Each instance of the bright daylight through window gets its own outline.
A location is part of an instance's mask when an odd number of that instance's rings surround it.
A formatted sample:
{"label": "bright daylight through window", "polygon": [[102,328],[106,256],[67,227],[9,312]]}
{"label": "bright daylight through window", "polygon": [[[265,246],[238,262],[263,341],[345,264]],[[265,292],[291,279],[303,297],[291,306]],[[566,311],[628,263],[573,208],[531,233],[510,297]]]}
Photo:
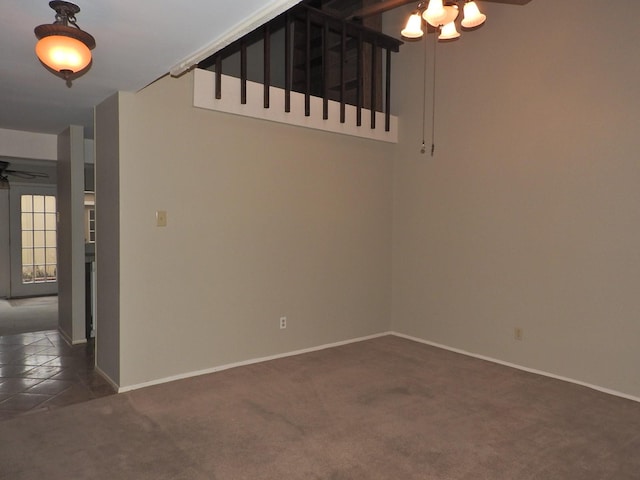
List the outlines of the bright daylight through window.
{"label": "bright daylight through window", "polygon": [[21,195],[21,225],[22,247],[22,284],[53,282],[57,280],[56,226],[56,196],[34,195]]}

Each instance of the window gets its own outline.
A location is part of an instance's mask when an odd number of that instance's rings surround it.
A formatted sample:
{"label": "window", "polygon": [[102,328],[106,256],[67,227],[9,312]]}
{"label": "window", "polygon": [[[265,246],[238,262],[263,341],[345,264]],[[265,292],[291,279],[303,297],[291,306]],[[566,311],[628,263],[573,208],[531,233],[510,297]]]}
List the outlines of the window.
{"label": "window", "polygon": [[21,195],[21,225],[22,247],[22,284],[53,282],[57,281],[57,252],[56,247],[57,243],[56,232],[56,196],[38,195]]}
{"label": "window", "polygon": [[95,210],[96,209],[92,208],[88,211],[89,216],[88,223],[88,243],[94,243],[95,241]]}
{"label": "window", "polygon": [[84,214],[85,236],[85,243],[95,243],[95,193],[93,192],[85,191],[84,198]]}

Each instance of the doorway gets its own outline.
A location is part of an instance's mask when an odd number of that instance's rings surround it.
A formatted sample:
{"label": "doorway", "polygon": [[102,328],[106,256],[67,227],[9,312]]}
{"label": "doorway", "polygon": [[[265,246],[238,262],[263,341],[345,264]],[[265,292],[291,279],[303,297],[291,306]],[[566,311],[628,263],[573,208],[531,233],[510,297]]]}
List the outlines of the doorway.
{"label": "doorway", "polygon": [[10,280],[10,297],[27,297],[51,295],[57,294],[58,287],[57,280],[57,233],[56,190],[55,186],[41,186],[21,185],[12,187],[10,193],[10,261],[11,265]]}

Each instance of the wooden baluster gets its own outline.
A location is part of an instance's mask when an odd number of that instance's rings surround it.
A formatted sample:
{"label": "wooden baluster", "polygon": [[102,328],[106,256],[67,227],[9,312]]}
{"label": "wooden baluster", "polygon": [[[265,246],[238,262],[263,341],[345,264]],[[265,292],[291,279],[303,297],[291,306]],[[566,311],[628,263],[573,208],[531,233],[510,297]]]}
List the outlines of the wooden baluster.
{"label": "wooden baluster", "polygon": [[215,99],[221,99],[221,92],[222,70],[222,56],[218,55],[215,60],[216,81],[215,90]]}
{"label": "wooden baluster", "polygon": [[285,63],[284,61],[285,69],[285,112],[290,112],[291,108],[291,102],[290,104],[292,82],[291,63],[291,17],[288,11],[285,16]]}
{"label": "wooden baluster", "polygon": [[340,64],[340,83],[341,81],[340,90],[340,122],[345,124],[345,106],[346,88],[345,79],[346,71],[345,67],[346,57],[346,44],[347,40],[346,33],[346,22],[342,21],[341,41]]}
{"label": "wooden baluster", "polygon": [[324,120],[328,119],[328,98],[329,90],[328,86],[329,68],[329,25],[325,18],[323,21],[322,40],[323,49],[322,60],[322,68],[323,102],[323,118]]}
{"label": "wooden baluster", "polygon": [[377,62],[376,60],[377,48],[375,43],[371,43],[371,92],[370,100],[371,122],[371,129],[376,129],[376,100],[377,92],[376,85],[377,81],[376,76]]}
{"label": "wooden baluster", "polygon": [[360,31],[358,34],[357,57],[357,76],[356,103],[357,117],[356,122],[357,126],[362,126],[362,108],[363,86],[363,45],[362,34]]}
{"label": "wooden baluster", "polygon": [[386,79],[385,94],[386,98],[385,113],[385,131],[388,132],[390,131],[390,116],[391,94],[391,51],[386,48]]}
{"label": "wooden baluster", "polygon": [[310,116],[310,107],[311,85],[311,26],[310,13],[308,9],[306,12],[306,44],[305,73],[306,77],[305,94],[305,116]]}
{"label": "wooden baluster", "polygon": [[241,104],[246,104],[247,102],[246,96],[247,82],[247,46],[244,37],[241,42]]}
{"label": "wooden baluster", "polygon": [[270,25],[267,23],[264,27],[263,31],[264,35],[263,42],[264,47],[263,56],[264,59],[263,64],[264,71],[263,78],[264,87],[263,102],[263,108],[270,108],[270,67],[271,63],[270,54],[270,40],[271,38]]}

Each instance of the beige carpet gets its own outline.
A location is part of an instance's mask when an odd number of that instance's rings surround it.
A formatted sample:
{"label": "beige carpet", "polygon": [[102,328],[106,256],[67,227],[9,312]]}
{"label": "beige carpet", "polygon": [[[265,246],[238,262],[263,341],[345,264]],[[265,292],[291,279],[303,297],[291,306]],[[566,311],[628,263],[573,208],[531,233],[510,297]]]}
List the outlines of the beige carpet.
{"label": "beige carpet", "polygon": [[38,297],[15,299],[8,300],[4,299],[0,299],[0,336],[5,335],[11,335],[20,333],[50,330],[57,330],[58,326],[58,296],[46,296],[44,297]]}
{"label": "beige carpet", "polygon": [[451,353],[396,337],[388,336],[364,342],[239,368],[126,393],[52,411],[0,422],[0,478],[13,480],[122,479],[248,480],[267,479],[361,479],[570,480],[640,479],[640,404],[585,388]]}

